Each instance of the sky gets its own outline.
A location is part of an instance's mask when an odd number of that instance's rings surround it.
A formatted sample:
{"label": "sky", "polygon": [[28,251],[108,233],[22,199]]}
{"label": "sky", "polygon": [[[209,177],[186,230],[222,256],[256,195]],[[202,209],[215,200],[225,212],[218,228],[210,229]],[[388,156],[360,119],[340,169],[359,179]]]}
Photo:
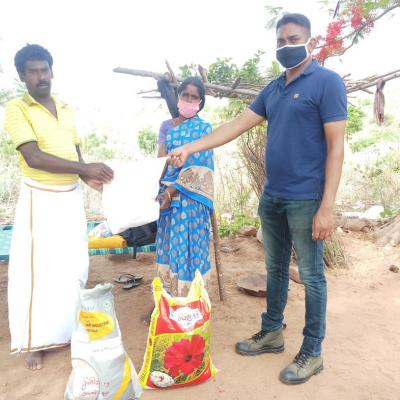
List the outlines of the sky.
{"label": "sky", "polygon": [[[268,0],[204,0],[200,1],[182,0],[112,0],[34,0],[1,0],[0,27],[0,62],[3,72],[0,76],[0,86],[8,87],[17,76],[13,64],[14,53],[27,43],[38,43],[49,49],[54,59],[54,73],[53,90],[77,111],[78,122],[84,132],[94,127],[124,138],[132,138],[141,127],[148,125],[156,127],[169,115],[162,101],[143,99],[136,93],[142,89],[147,90],[155,88],[155,80],[113,73],[112,69],[118,66],[160,72],[166,72],[165,59],[169,61],[176,72],[182,64],[199,63],[205,67],[220,57],[231,57],[235,63],[241,64],[260,49],[266,52],[263,61],[267,66],[275,55],[275,31],[264,28],[269,16],[265,8]],[[377,73],[384,73],[400,67],[400,57],[395,33],[400,25],[400,11],[392,17],[379,20],[369,36],[339,59],[328,60],[326,66],[342,74],[351,72],[353,78],[360,78]],[[301,12],[310,18],[314,34],[323,34],[331,17],[318,1],[281,0],[272,2],[289,12]],[[217,105],[221,101],[211,99],[208,104]],[[398,94],[400,87],[397,82],[392,84]]]}

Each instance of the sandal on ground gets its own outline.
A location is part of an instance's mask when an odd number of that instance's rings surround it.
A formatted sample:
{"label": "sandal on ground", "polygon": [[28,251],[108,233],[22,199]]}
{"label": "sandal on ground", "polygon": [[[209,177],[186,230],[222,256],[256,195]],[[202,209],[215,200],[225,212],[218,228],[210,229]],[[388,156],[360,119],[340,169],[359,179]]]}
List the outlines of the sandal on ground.
{"label": "sandal on ground", "polygon": [[122,274],[116,278],[114,280],[115,283],[124,284],[126,284],[132,281],[137,282],[141,281],[143,279],[143,275],[135,275],[128,273],[124,273]]}
{"label": "sandal on ground", "polygon": [[122,285],[122,288],[126,290],[128,290],[139,286],[143,282],[139,281],[131,280]]}

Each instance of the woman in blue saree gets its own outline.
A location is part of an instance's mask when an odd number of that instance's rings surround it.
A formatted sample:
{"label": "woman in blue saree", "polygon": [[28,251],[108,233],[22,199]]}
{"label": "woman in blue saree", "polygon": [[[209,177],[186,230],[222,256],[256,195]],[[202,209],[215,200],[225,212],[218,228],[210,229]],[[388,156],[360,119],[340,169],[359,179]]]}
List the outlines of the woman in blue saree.
{"label": "woman in blue saree", "polygon": [[[186,296],[197,268],[201,273],[206,284],[208,280],[211,268],[209,253],[210,235],[210,213],[213,208],[213,152],[209,150],[193,154],[188,158],[185,164],[180,168],[168,165],[161,180],[160,192],[158,198],[160,202],[160,215],[156,243],[156,261],[158,269],[158,274],[168,292],[174,296]],[[184,80],[178,89],[178,103],[179,117],[163,122],[160,128],[159,145],[159,156],[164,156],[174,149],[184,144],[198,139],[210,133],[212,129],[210,124],[199,117],[197,113],[205,106],[205,89],[200,79],[193,77]]]}

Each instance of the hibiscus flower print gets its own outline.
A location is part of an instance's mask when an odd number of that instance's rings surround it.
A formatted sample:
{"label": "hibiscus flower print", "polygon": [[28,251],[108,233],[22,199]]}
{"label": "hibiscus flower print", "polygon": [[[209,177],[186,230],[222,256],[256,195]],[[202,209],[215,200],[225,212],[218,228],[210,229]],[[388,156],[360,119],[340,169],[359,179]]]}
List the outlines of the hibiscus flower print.
{"label": "hibiscus flower print", "polygon": [[164,363],[164,367],[168,370],[170,375],[175,378],[181,373],[185,375],[188,375],[197,369],[202,363],[204,355],[205,341],[201,335],[193,335],[192,340],[184,339],[174,343],[165,351]]}

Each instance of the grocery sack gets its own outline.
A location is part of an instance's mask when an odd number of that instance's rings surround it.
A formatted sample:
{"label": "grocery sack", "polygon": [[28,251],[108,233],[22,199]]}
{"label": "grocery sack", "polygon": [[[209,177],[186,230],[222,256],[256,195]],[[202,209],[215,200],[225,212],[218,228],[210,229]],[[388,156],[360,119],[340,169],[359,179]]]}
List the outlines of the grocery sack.
{"label": "grocery sack", "polygon": [[111,292],[112,284],[103,284],[91,289],[81,289],[80,295],[81,301],[81,308],[78,315],[77,327],[72,336],[71,343],[71,349],[72,371],[67,384],[64,397],[65,400],[138,400],[142,392],[134,366],[124,350],[118,323],[115,312],[113,296]]}
{"label": "grocery sack", "polygon": [[107,221],[104,221],[98,224],[88,232],[88,236],[91,237],[100,237],[104,238],[112,236],[112,233],[107,223]]}
{"label": "grocery sack", "polygon": [[159,278],[155,278],[153,282],[153,292],[155,303],[155,308],[152,314],[146,351],[142,368],[139,374],[140,383],[146,388],[150,389],[172,387],[180,387],[198,384],[212,378],[217,372],[212,362],[210,354],[210,328],[211,304],[200,273],[197,269],[187,297],[172,297],[165,291]]}
{"label": "grocery sack", "polygon": [[103,186],[102,200],[103,210],[112,233],[117,234],[129,228],[145,225],[150,222],[156,221],[159,217],[159,202],[155,200],[158,194],[159,188],[159,182],[166,163],[166,157],[162,158],[144,159],[134,162],[114,161],[108,163],[114,171],[114,178],[111,183]]}

